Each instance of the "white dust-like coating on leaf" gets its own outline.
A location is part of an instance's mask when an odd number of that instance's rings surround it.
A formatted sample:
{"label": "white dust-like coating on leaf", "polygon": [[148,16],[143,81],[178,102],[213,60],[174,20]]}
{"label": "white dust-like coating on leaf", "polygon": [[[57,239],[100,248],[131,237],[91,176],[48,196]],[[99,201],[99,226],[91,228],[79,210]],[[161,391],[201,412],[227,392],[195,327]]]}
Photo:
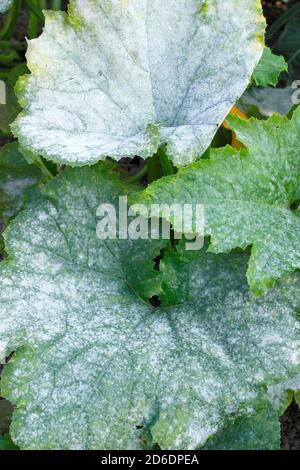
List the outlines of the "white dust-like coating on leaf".
{"label": "white dust-like coating on leaf", "polygon": [[41,179],[40,171],[32,165],[29,165],[25,160],[16,143],[6,144],[1,150],[0,155],[0,220],[6,223],[6,220],[16,214],[21,207],[25,191],[36,184]]}
{"label": "white dust-like coating on leaf", "polygon": [[253,245],[247,275],[250,287],[255,296],[261,295],[274,285],[275,281],[287,273],[300,268],[300,218],[291,209],[293,203],[298,199],[297,194],[300,173],[299,142],[300,110],[296,110],[291,120],[285,117],[273,116],[268,121],[251,120],[246,122],[234,117],[228,118],[228,122],[246,148],[238,152],[230,147],[223,148],[211,151],[209,160],[201,160],[179,171],[177,175],[159,180],[148,186],[142,194],[137,196],[133,201],[148,204],[203,204],[205,217],[205,234],[211,237],[210,251],[217,253],[228,252],[236,247],[244,248]]}
{"label": "white dust-like coating on leaf", "polygon": [[[128,449],[141,447],[141,425],[150,430],[153,441],[168,449],[192,449],[200,445],[224,426],[229,417],[253,414],[267,383],[276,383],[293,377],[300,366],[295,291],[299,292],[299,276],[293,276],[261,301],[254,302],[248,291],[245,275],[247,260],[245,255],[228,255],[196,254],[185,281],[190,285],[189,298],[181,305],[154,310],[133,292],[124,273],[132,266],[132,257],[128,243],[104,242],[96,238],[96,209],[101,201],[107,202],[126,190],[107,164],[90,168],[66,171],[47,188],[45,198],[37,203],[33,203],[12,222],[6,235],[7,251],[12,255],[8,262],[1,263],[0,298],[0,340],[7,343],[8,351],[18,351],[4,370],[1,393],[16,406],[11,432],[14,440],[23,448],[46,449]],[[164,270],[165,285],[170,282],[169,271]],[[144,268],[135,265],[136,272]],[[133,275],[130,284],[135,287]]]}
{"label": "white dust-like coating on leaf", "polygon": [[119,0],[72,0],[69,17],[60,12],[46,12],[46,24],[43,34],[37,39],[30,41],[27,56],[31,76],[19,81],[20,103],[25,109],[14,125],[14,132],[25,146],[55,161],[78,165],[93,163],[109,155],[116,158],[138,155],[144,158],[151,156],[161,143],[167,142],[169,156],[177,166],[185,165],[201,155],[209,145],[215,133],[231,108],[247,87],[252,73],[263,52],[264,20],[257,0],[215,0],[207,2],[207,10],[203,8],[203,0],[190,0],[182,3],[175,0],[129,0],[126,5]]}
{"label": "white dust-like coating on leaf", "polygon": [[12,6],[13,0],[0,0],[0,13],[4,13]]}
{"label": "white dust-like coating on leaf", "polygon": [[257,107],[259,112],[265,117],[269,117],[275,114],[288,115],[293,107],[293,96],[292,96],[295,91],[290,85],[284,88],[274,88],[270,87],[262,88],[258,88],[253,86],[249,89],[243,94],[242,99],[244,106],[253,106]]}
{"label": "white dust-like coating on leaf", "polygon": [[287,396],[291,391],[296,393],[300,391],[300,374],[294,378],[289,380],[282,383],[277,384],[269,388],[269,392],[270,400],[278,409],[285,410],[287,406],[286,401]]}

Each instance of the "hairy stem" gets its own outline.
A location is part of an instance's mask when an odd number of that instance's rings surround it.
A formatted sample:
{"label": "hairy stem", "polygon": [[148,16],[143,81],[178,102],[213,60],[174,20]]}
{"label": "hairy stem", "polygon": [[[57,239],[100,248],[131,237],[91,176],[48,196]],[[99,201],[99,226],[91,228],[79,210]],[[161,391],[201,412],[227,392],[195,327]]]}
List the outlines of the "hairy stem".
{"label": "hairy stem", "polygon": [[172,163],[168,158],[166,153],[165,146],[163,146],[159,148],[158,152],[157,152],[164,176],[166,176],[174,174],[174,169]]}

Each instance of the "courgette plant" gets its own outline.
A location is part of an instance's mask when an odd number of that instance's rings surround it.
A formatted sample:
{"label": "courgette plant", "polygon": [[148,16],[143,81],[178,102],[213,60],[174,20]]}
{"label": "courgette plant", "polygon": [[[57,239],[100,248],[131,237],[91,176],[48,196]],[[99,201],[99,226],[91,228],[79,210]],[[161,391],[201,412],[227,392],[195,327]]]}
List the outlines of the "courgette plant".
{"label": "courgette plant", "polygon": [[[5,224],[5,260],[0,263],[0,344],[3,358],[9,358],[1,374],[1,395],[15,407],[10,432],[13,442],[23,449],[194,449],[275,449],[280,447],[279,418],[297,391],[300,368],[300,254],[299,184],[300,174],[300,113],[297,109],[291,119],[277,115],[267,120],[247,119],[228,115],[252,80],[259,86],[276,85],[280,72],[287,69],[283,58],[274,56],[264,45],[265,22],[259,0],[71,0],[68,13],[45,11],[45,26],[41,35],[28,43],[27,64],[30,73],[18,79],[16,90],[22,111],[11,126],[18,143],[5,145],[0,158],[1,218]],[[96,233],[99,203],[118,204],[118,196],[127,196],[131,204],[205,204],[205,245],[200,251],[186,251],[184,240],[100,240]],[[138,156],[146,161],[134,177],[128,178],[118,160]],[[234,132],[233,144],[214,149],[213,143],[225,118],[227,128]],[[146,188],[138,184],[146,175],[149,183]],[[169,221],[176,226],[175,215]]]}

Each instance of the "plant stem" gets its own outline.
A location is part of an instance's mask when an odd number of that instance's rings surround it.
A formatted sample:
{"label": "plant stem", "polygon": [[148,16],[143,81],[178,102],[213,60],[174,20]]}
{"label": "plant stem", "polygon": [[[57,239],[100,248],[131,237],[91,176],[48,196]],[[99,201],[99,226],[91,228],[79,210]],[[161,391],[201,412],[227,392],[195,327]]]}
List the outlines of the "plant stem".
{"label": "plant stem", "polygon": [[148,182],[149,184],[155,181],[161,177],[161,170],[160,165],[159,158],[157,154],[155,154],[155,155],[147,159],[148,177]]}
{"label": "plant stem", "polygon": [[49,181],[53,179],[54,177],[54,176],[49,170],[41,157],[39,157],[35,159],[32,163],[39,167],[42,173],[45,178],[45,181]]}
{"label": "plant stem", "polygon": [[56,11],[61,10],[62,4],[61,0],[52,0],[51,7],[52,10]]}
{"label": "plant stem", "polygon": [[30,11],[29,16],[28,35],[29,39],[33,39],[37,37],[38,35],[38,31],[39,21],[36,16],[36,15],[31,12]]}
{"label": "plant stem", "polygon": [[11,47],[11,42],[9,41],[1,41],[0,39],[0,48],[3,49],[10,49]]}
{"label": "plant stem", "polygon": [[14,0],[13,4],[11,8],[7,14],[5,22],[3,27],[1,31],[0,32],[0,38],[1,40],[5,40],[10,39],[15,29],[17,23],[21,5],[21,0]]}
{"label": "plant stem", "polygon": [[127,180],[129,184],[130,183],[134,183],[141,180],[147,173],[148,169],[148,165],[146,163],[142,168],[137,171],[134,175]]}
{"label": "plant stem", "polygon": [[41,10],[46,10],[47,8],[47,0],[38,0],[38,2],[40,6]]}
{"label": "plant stem", "polygon": [[39,4],[36,4],[34,0],[24,0],[24,2],[29,10],[29,11],[35,15],[43,26],[45,18],[42,12],[42,10]]}
{"label": "plant stem", "polygon": [[1,70],[0,75],[0,80],[1,80],[5,81],[7,78],[9,74],[9,73],[10,72]]}
{"label": "plant stem", "polygon": [[15,49],[18,51],[24,51],[26,48],[26,44],[25,42],[21,42],[14,40],[8,41],[0,40],[0,49]]}
{"label": "plant stem", "polygon": [[287,10],[278,20],[274,22],[272,26],[268,28],[265,38],[266,38],[266,41],[270,40],[272,36],[284,26],[293,16],[297,15],[300,11],[300,4],[297,4]]}
{"label": "plant stem", "polygon": [[163,175],[166,176],[174,174],[174,170],[173,166],[171,162],[168,158],[164,146],[163,146],[159,148],[157,153],[159,157],[160,163],[163,171]]}
{"label": "plant stem", "polygon": [[289,66],[292,65],[293,61],[300,55],[300,49],[298,49],[291,57],[288,61],[288,64]]}
{"label": "plant stem", "polygon": [[20,57],[15,50],[11,51],[7,54],[0,54],[0,64],[4,64],[5,65],[10,64],[15,61],[20,61]]}

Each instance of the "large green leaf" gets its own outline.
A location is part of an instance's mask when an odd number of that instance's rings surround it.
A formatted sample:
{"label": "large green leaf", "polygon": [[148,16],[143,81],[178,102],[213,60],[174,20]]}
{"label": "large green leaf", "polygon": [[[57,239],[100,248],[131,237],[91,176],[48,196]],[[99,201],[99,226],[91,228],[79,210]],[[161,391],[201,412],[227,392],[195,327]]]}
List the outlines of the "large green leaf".
{"label": "large green leaf", "polygon": [[27,64],[32,73],[19,81],[18,90],[20,102],[24,109],[14,126],[14,131],[24,146],[54,161],[76,165],[90,164],[104,158],[108,155],[117,158],[139,155],[144,158],[151,156],[161,143],[167,142],[169,156],[177,166],[185,165],[201,155],[209,145],[215,133],[236,101],[247,87],[252,73],[263,52],[264,21],[259,0],[185,0],[181,2],[174,0],[71,0],[69,15],[61,12],[46,12],[46,25],[43,33],[39,38],[29,42]]}
{"label": "large green leaf", "polygon": [[276,280],[286,273],[300,268],[300,218],[289,208],[296,199],[300,180],[299,136],[300,122],[300,109],[298,109],[291,120],[284,117],[274,116],[265,122],[252,119],[247,122],[235,117],[228,118],[229,125],[236,132],[238,137],[248,148],[238,152],[229,147],[211,151],[210,160],[201,160],[179,171],[177,175],[164,178],[150,185],[135,201],[144,202],[149,206],[154,203],[204,204],[205,212],[205,235],[211,235],[210,250],[216,253],[227,252],[236,247],[244,248],[253,244],[247,275],[252,292],[256,296],[263,294],[267,289],[274,286]]}
{"label": "large green leaf", "polygon": [[166,296],[174,280],[170,262],[173,255],[180,267],[184,262],[185,284],[190,285],[180,303],[155,309],[140,298],[140,275],[132,275],[144,269],[148,276],[154,251],[147,241],[139,245],[139,253],[135,255],[135,244],[124,241],[100,241],[96,235],[96,210],[100,202],[116,201],[118,194],[127,194],[128,188],[120,182],[114,165],[102,164],[92,167],[66,171],[44,189],[40,201],[33,201],[9,226],[6,233],[7,249],[11,256],[1,264],[0,313],[0,340],[5,353],[16,352],[4,369],[0,392],[16,406],[11,431],[13,440],[23,448],[114,449],[140,448],[144,432],[163,448],[194,448],[201,445],[234,418],[251,415],[261,410],[266,399],[266,386],[294,377],[300,368],[298,306],[300,287],[299,275],[292,275],[264,298],[254,302],[248,290],[245,274],[248,257],[244,254],[216,255],[203,252],[186,255],[178,251],[176,255],[166,254],[165,265],[160,275],[163,279],[162,289]]}

